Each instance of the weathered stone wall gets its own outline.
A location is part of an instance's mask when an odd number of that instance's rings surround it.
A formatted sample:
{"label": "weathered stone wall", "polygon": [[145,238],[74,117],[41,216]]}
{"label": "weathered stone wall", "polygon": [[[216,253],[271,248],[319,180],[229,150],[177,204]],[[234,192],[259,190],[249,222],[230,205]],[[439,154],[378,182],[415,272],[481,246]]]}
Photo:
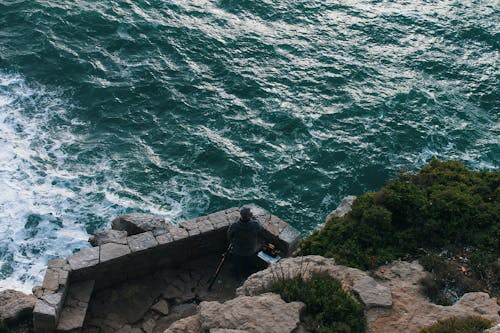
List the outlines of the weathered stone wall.
{"label": "weathered stone wall", "polygon": [[[226,235],[229,225],[239,219],[239,208],[232,208],[175,225],[166,223],[161,217],[144,214],[130,214],[117,217],[112,223],[113,231],[102,232],[90,241],[96,246],[76,253],[65,259],[52,260],[47,270],[43,285],[36,289],[36,295],[39,299],[34,307],[34,323],[36,333],[41,333],[58,331],[65,332],[62,328],[69,325],[59,323],[59,318],[63,310],[70,284],[92,280],[92,288],[87,288],[89,295],[82,295],[82,303],[88,303],[93,289],[105,288],[128,279],[135,279],[165,267],[175,267],[180,264],[207,254],[221,253],[229,246]],[[266,240],[275,243],[285,256],[295,249],[300,236],[299,232],[277,217],[254,205],[252,210],[264,228]],[[86,308],[82,307],[84,317]]]}

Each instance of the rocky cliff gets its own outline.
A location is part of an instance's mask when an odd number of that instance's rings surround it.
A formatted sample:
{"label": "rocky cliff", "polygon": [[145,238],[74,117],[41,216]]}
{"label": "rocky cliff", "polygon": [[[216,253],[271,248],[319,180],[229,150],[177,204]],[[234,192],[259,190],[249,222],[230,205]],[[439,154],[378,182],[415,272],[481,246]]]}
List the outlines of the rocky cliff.
{"label": "rocky cliff", "polygon": [[[12,325],[31,315],[35,302],[49,307],[52,299],[60,301],[52,308],[68,321],[51,323],[54,328],[39,326],[39,332],[74,332],[97,333],[118,332],[149,333],[307,333],[301,316],[306,305],[300,302],[287,303],[278,295],[270,293],[270,288],[277,278],[290,278],[297,276],[307,279],[316,274],[327,275],[340,281],[344,290],[351,294],[364,306],[368,332],[417,332],[423,327],[453,316],[477,315],[490,320],[496,324],[500,323],[500,308],[498,300],[482,292],[467,293],[451,306],[435,305],[422,295],[419,280],[429,274],[416,262],[397,261],[369,272],[336,264],[334,260],[317,256],[309,256],[286,258],[266,269],[252,275],[238,287],[238,282],[233,280],[225,267],[212,292],[207,292],[207,277],[211,275],[219,258],[218,254],[207,252],[210,246],[204,239],[217,240],[223,236],[227,226],[237,213],[236,208],[189,221],[175,228],[165,226],[161,219],[134,214],[120,217],[113,222],[115,230],[97,232],[91,240],[93,248],[86,250],[85,255],[75,253],[74,258],[58,259],[49,265],[43,287],[33,288],[37,297],[13,291],[3,291],[0,295],[0,318]],[[261,217],[270,235],[292,251],[298,235],[283,220],[263,213]],[[330,216],[341,216],[347,213],[354,198],[349,196]],[[102,260],[107,250],[114,253],[110,258]],[[178,254],[183,260],[175,261],[170,257]],[[496,326],[487,332],[499,332],[500,326]],[[158,266],[147,263],[159,259]],[[115,248],[127,250],[116,254]],[[109,277],[114,283],[104,283]]]}

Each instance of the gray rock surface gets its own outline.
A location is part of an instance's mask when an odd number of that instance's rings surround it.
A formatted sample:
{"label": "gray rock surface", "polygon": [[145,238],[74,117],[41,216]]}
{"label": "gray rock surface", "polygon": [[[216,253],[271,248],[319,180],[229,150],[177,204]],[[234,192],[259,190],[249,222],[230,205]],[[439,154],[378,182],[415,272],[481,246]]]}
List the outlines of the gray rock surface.
{"label": "gray rock surface", "polygon": [[245,296],[241,296],[223,303],[215,302],[201,302],[198,314],[174,323],[163,333],[184,333],[219,332],[230,333],[237,332],[260,333],[264,332],[269,333],[292,333],[297,327],[300,320],[300,313],[304,307],[304,303],[296,302],[286,303],[281,299],[279,295],[268,293],[253,297]]}
{"label": "gray rock surface", "polygon": [[250,331],[244,330],[235,330],[224,328],[215,328],[210,330],[210,333],[250,333]]}
{"label": "gray rock surface", "polygon": [[390,307],[392,304],[392,298],[391,293],[389,288],[378,283],[374,279],[370,277],[364,277],[366,278],[359,279],[354,282],[352,289],[360,298],[367,308],[376,307]]}
{"label": "gray rock surface", "polygon": [[382,332],[386,333],[399,332],[418,332],[421,328],[431,325],[437,321],[454,316],[463,316],[474,315],[483,317],[491,320],[495,323],[500,322],[500,308],[496,298],[492,298],[488,294],[479,292],[464,294],[461,299],[452,306],[441,306],[432,303],[422,295],[419,280],[428,274],[418,262],[409,262],[397,261],[378,270],[370,275],[360,270],[335,264],[334,260],[316,256],[304,256],[306,257],[287,258],[261,272],[256,273],[249,277],[237,291],[237,295],[257,295],[267,291],[272,283],[278,278],[287,278],[300,275],[306,278],[315,273],[326,274],[339,280],[342,284],[344,289],[353,291],[367,307],[365,312],[368,323],[368,332]]}
{"label": "gray rock surface", "polygon": [[10,324],[14,324],[30,316],[31,316],[35,303],[38,300],[32,295],[27,295],[21,292],[14,290],[5,290],[0,292],[0,320],[3,320]]}
{"label": "gray rock surface", "polygon": [[[346,290],[352,290],[353,286],[357,283],[358,288],[356,291],[362,301],[367,299],[370,307],[383,307],[390,306],[391,298],[391,293],[389,288],[383,286],[372,278],[365,272],[361,270],[340,265],[336,265],[333,259],[326,258],[319,256],[306,256],[302,257],[288,258],[283,259],[277,264],[271,266],[264,270],[251,275],[237,291],[237,295],[256,295],[268,291],[273,283],[278,279],[300,276],[307,279],[316,274],[324,275],[328,275],[340,281]],[[373,294],[373,288],[377,289],[378,298],[374,299]],[[361,288],[364,285],[366,289]]]}
{"label": "gray rock surface", "polygon": [[[49,262],[44,278],[42,285],[39,290],[34,288],[33,294],[40,298],[44,295],[51,293],[55,293],[65,288],[68,282],[69,274],[71,267],[66,259],[54,259]],[[75,264],[75,260],[73,263],[75,267],[82,267],[86,265],[83,262],[83,257],[79,256],[76,256],[80,262]]]}
{"label": "gray rock surface", "polygon": [[126,245],[111,243],[107,243],[100,246],[100,262],[103,263],[107,262],[114,259],[124,256],[130,253],[131,253],[130,248]]}
{"label": "gray rock surface", "polygon": [[422,294],[419,280],[428,274],[418,262],[411,262],[397,261],[382,267],[375,274],[381,283],[391,289],[393,301],[392,307],[387,309],[371,310],[367,311],[368,332],[418,332],[421,328],[432,325],[438,321],[454,316],[462,317],[467,316],[480,316],[491,320],[496,323],[500,322],[500,306],[495,298],[490,297],[487,293],[476,292],[463,295],[461,299],[451,306],[444,306],[433,304]]}
{"label": "gray rock surface", "polygon": [[170,325],[170,327],[163,332],[167,333],[201,333],[201,319],[199,314],[180,319]]}
{"label": "gray rock surface", "polygon": [[79,331],[83,326],[88,306],[94,287],[95,281],[92,280],[88,281],[84,281],[72,283],[69,288],[65,303],[60,316],[57,328],[58,333],[67,332]]}
{"label": "gray rock surface", "polygon": [[35,332],[40,333],[51,333],[55,332],[56,326],[56,309],[42,300],[38,300],[35,304],[33,311],[34,328]]}
{"label": "gray rock surface", "polygon": [[189,235],[187,230],[174,225],[169,225],[168,224],[167,229],[173,240],[178,240],[183,239],[188,237]]}
{"label": "gray rock surface", "polygon": [[55,332],[58,319],[60,315],[63,304],[65,294],[63,290],[56,293],[52,293],[45,295],[40,299],[37,300],[33,309],[33,314],[34,328],[36,333],[51,333]]}
{"label": "gray rock surface", "polygon": [[128,237],[128,244],[131,250],[131,252],[137,252],[145,250],[154,247],[158,245],[158,242],[154,236],[152,232],[146,232],[142,233],[131,236]]}
{"label": "gray rock surface", "polygon": [[127,232],[122,230],[114,230],[101,230],[95,231],[89,239],[89,243],[93,246],[97,246],[108,243],[115,243],[125,245],[127,244]]}
{"label": "gray rock surface", "polygon": [[83,269],[97,265],[99,263],[100,249],[98,246],[93,248],[85,249],[78,252],[68,257],[68,261],[71,269],[75,271]]}
{"label": "gray rock surface", "polygon": [[112,285],[108,288],[98,289],[94,292],[87,314],[84,330],[100,329],[98,333],[107,333],[122,332],[122,328],[128,325],[133,328],[138,328],[147,333],[161,333],[177,320],[196,314],[199,300],[226,300],[232,298],[238,282],[232,279],[229,274],[229,265],[223,267],[219,282],[215,284],[211,292],[207,292],[207,281],[210,274],[212,274],[220,259],[219,254],[207,257],[203,257],[172,268],[166,268],[145,276]]}
{"label": "gray rock surface", "polygon": [[149,231],[153,231],[156,229],[165,229],[167,225],[164,218],[158,216],[147,214],[133,213],[131,214],[121,215],[115,218],[112,222],[112,229],[115,230],[126,231],[129,236]]}

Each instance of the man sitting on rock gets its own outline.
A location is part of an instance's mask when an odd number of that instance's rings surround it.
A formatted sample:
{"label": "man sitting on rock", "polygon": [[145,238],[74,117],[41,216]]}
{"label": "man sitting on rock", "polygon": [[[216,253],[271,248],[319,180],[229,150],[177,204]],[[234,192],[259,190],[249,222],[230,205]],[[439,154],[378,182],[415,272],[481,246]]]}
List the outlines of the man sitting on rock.
{"label": "man sitting on rock", "polygon": [[232,246],[231,257],[231,270],[236,279],[240,281],[248,277],[248,276],[256,271],[256,253],[259,249],[259,239],[263,239],[263,229],[257,219],[253,217],[253,213],[249,207],[245,206],[240,210],[240,219],[231,225],[228,230],[228,238]]}

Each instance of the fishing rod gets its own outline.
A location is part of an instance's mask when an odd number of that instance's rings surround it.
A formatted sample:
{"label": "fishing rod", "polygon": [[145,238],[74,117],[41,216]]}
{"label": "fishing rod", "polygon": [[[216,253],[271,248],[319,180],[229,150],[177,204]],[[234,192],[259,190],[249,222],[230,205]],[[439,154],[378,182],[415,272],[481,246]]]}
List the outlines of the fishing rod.
{"label": "fishing rod", "polygon": [[216,280],[227,258],[230,254],[230,252],[233,246],[231,242],[228,247],[226,251],[223,253],[221,259],[218,264],[215,272],[212,276],[207,282],[208,284],[209,282],[208,289],[206,290],[211,291],[212,287]]}

